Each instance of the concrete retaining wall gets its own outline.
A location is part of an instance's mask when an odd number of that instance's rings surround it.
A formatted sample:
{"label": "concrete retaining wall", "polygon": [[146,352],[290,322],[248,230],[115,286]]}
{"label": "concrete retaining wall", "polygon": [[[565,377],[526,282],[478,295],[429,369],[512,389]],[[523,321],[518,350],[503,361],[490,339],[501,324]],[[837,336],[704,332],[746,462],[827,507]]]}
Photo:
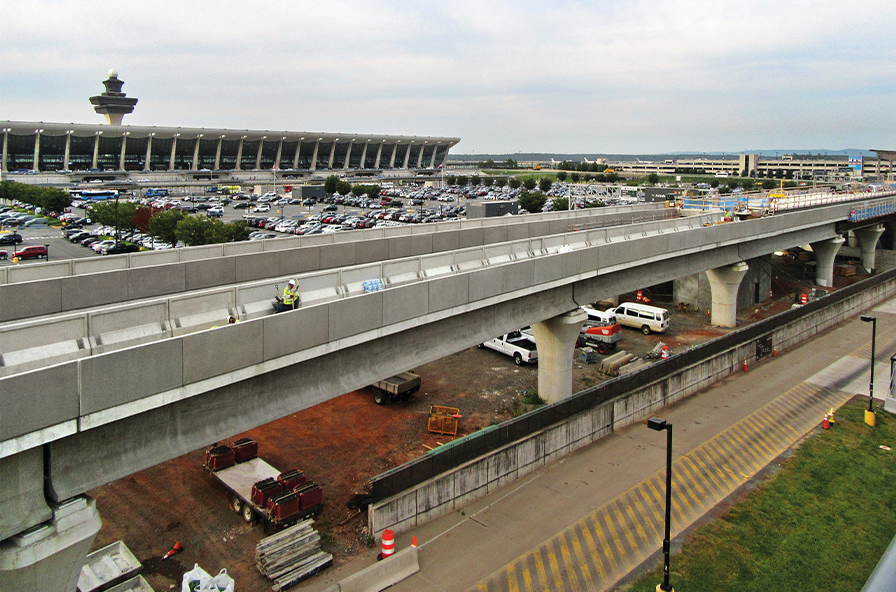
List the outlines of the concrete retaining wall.
{"label": "concrete retaining wall", "polygon": [[[670,404],[696,393],[732,374],[741,371],[745,360],[750,364],[756,361],[756,340],[751,340],[669,375],[662,379],[605,402],[566,420],[462,465],[401,493],[371,505],[368,512],[369,531],[376,537],[386,528],[402,532],[459,508],[530,473],[539,467],[591,443],[625,426],[644,419]],[[779,352],[785,351],[893,296],[896,292],[896,278],[785,325],[772,332],[772,342]]]}

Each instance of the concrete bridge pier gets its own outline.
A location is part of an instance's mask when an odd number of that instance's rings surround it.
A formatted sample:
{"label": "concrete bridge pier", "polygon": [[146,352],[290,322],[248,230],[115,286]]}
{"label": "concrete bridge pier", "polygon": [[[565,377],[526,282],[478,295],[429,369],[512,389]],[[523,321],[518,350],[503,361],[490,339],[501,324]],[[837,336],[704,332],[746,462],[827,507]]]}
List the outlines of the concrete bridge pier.
{"label": "concrete bridge pier", "polygon": [[749,268],[743,261],[736,264],[705,271],[710,284],[712,299],[711,323],[716,326],[727,327],[736,327],[737,299],[739,286]]}
{"label": "concrete bridge pier", "polygon": [[884,231],[883,225],[877,225],[853,230],[858,241],[861,253],[862,265],[867,272],[873,273],[875,266],[875,251],[877,243]]}
{"label": "concrete bridge pier", "polygon": [[95,501],[84,496],[79,496],[52,505],[52,518],[0,542],[0,590],[38,590],[76,592],[79,575],[91,545],[101,526],[101,520],[95,506]]}
{"label": "concrete bridge pier", "polygon": [[845,241],[843,237],[839,236],[828,240],[810,243],[816,258],[816,281],[817,285],[827,287],[833,287],[834,262],[837,253]]}
{"label": "concrete bridge pier", "polygon": [[538,354],[538,382],[539,396],[547,402],[552,403],[571,396],[572,392],[572,365],[576,340],[588,315],[580,308],[532,325],[533,333],[537,344]]}

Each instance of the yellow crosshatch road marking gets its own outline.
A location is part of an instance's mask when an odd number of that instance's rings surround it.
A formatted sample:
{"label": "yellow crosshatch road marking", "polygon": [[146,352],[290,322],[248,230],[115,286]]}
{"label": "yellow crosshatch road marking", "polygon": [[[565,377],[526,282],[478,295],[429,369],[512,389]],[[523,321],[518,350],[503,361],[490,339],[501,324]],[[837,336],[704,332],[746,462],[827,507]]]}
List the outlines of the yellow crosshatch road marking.
{"label": "yellow crosshatch road marking", "polygon": [[[665,469],[662,469],[579,520],[485,579],[472,589],[482,592],[599,591],[606,590],[661,547],[665,507]],[[672,530],[673,537],[749,479],[820,422],[821,414],[831,408],[840,408],[853,394],[806,383],[802,383],[677,460],[673,463]]]}

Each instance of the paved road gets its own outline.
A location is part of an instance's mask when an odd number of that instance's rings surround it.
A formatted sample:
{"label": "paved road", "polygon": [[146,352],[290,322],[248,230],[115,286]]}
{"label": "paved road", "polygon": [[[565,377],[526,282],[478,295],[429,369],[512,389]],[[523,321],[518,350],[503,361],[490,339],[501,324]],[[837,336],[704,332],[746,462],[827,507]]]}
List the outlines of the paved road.
{"label": "paved road", "polygon": [[[396,549],[409,547],[412,534],[419,540],[421,572],[391,588],[399,592],[426,591],[607,590],[647,559],[659,564],[663,527],[665,467],[665,436],[637,423],[572,454],[464,508],[397,537]],[[657,414],[674,424],[673,465],[673,537],[685,530],[819,424],[828,408],[836,409],[856,394],[867,396],[871,334],[869,325],[854,317],[799,348],[763,362]],[[875,374],[876,398],[885,397],[890,381],[888,360],[896,351],[896,298],[875,308],[878,319],[877,364]],[[375,561],[375,549],[347,565],[328,571],[299,586],[296,590],[320,591]]]}

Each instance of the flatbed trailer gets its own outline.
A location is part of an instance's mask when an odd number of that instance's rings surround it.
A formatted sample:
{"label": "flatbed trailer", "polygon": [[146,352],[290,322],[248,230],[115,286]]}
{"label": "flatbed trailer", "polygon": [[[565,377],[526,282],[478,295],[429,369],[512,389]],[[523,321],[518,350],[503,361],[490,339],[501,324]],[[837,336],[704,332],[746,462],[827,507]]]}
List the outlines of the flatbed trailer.
{"label": "flatbed trailer", "polygon": [[390,400],[396,400],[407,401],[412,395],[418,391],[421,385],[421,377],[413,372],[404,372],[397,375],[378,381],[370,386],[374,389],[374,400],[378,405],[383,405]]}
{"label": "flatbed trailer", "polygon": [[292,525],[309,516],[320,512],[323,508],[323,501],[309,508],[299,509],[294,513],[284,516],[279,516],[271,510],[256,503],[252,498],[253,486],[257,483],[270,479],[277,480],[281,472],[261,458],[256,457],[215,471],[208,462],[203,467],[230,492],[230,507],[248,523],[257,520],[264,524],[266,532],[277,530]]}

